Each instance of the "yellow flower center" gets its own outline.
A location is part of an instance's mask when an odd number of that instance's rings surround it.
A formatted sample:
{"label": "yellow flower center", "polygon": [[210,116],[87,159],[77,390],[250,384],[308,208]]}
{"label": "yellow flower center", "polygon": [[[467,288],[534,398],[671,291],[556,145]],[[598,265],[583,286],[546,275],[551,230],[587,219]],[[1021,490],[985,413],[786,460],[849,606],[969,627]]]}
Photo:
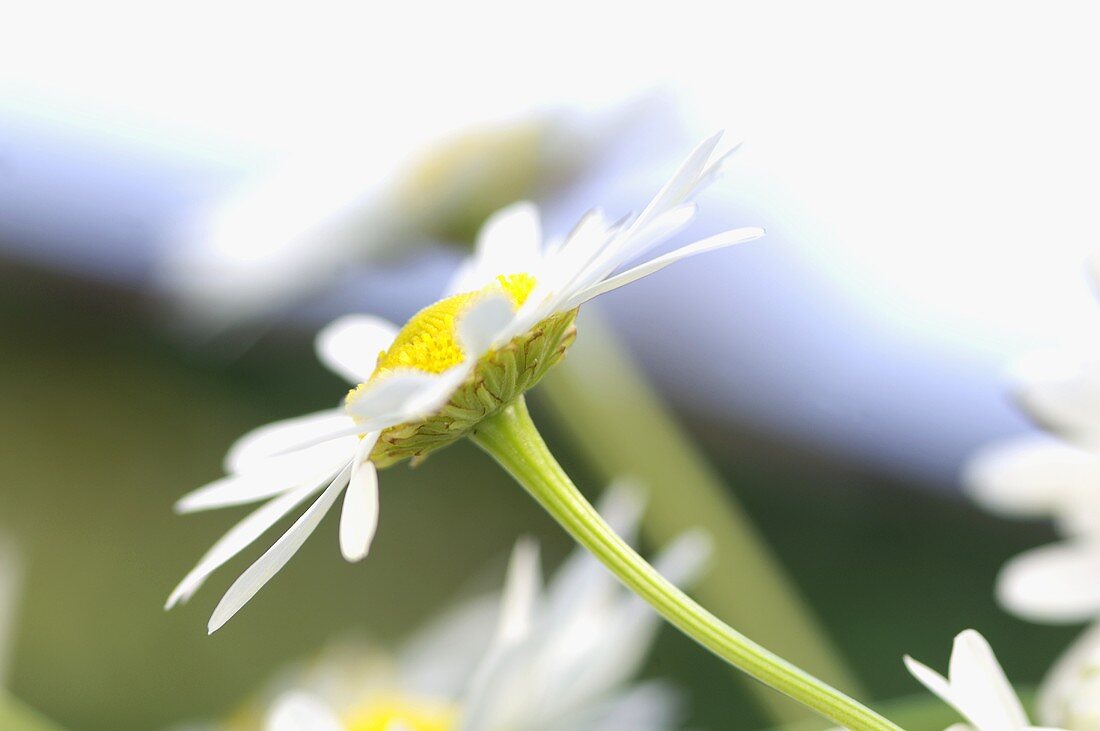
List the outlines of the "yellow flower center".
{"label": "yellow flower center", "polygon": [[394,696],[373,699],[367,704],[348,715],[346,721],[347,731],[390,731],[394,728],[406,729],[410,731],[451,731],[455,726],[458,714],[456,709],[446,704]]}
{"label": "yellow flower center", "polygon": [[455,326],[458,317],[477,299],[489,293],[503,291],[517,310],[524,303],[535,285],[535,278],[528,274],[499,275],[495,283],[477,291],[455,295],[440,301],[420,311],[410,319],[397,335],[389,349],[379,355],[375,372],[371,376],[371,381],[396,369],[413,369],[431,373],[440,373],[462,362],[465,356],[458,341]]}

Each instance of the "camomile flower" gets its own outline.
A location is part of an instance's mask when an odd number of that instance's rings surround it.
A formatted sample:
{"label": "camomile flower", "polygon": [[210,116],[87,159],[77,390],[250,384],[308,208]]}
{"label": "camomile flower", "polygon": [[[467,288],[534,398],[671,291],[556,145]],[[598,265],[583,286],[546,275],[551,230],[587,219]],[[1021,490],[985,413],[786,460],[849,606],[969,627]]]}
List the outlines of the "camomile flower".
{"label": "camomile flower", "polygon": [[1017,437],[992,444],[975,455],[965,469],[964,480],[969,494],[981,505],[1006,516],[1052,519],[1063,540],[1028,551],[1008,561],[998,577],[998,598],[1007,609],[1026,619],[1043,622],[1077,622],[1100,618],[1100,410],[1100,360],[1095,365],[1051,353],[1028,357],[1016,370],[1018,399],[1031,416],[1056,434]]}
{"label": "camomile flower", "polygon": [[240,439],[226,456],[226,476],[182,498],[176,507],[183,512],[268,500],[216,543],[169,597],[169,607],[189,598],[210,574],[308,499],[314,500],[287,531],[228,590],[208,623],[211,632],[223,625],[292,557],[343,493],[339,542],[344,557],[352,562],[366,557],[377,526],[379,509],[377,469],[408,459],[417,460],[475,431],[479,424],[519,400],[564,354],[575,335],[576,309],[591,299],[649,275],[684,258],[757,238],[764,233],[760,228],[742,228],[720,233],[656,257],[648,256],[657,245],[686,226],[696,213],[690,198],[715,178],[728,155],[716,155],[718,135],[698,146],[641,213],[611,223],[599,210],[587,214],[566,237],[543,241],[536,209],[530,204],[516,204],[492,216],[481,230],[473,259],[455,278],[450,296],[418,312],[401,329],[373,316],[346,316],[321,332],[316,345],[322,362],[357,385],[347,396],[344,407],[264,426]]}
{"label": "camomile flower", "polygon": [[[544,587],[540,573],[537,543],[522,539],[513,551],[503,592],[460,604],[406,642],[392,655],[362,643],[341,643],[304,667],[281,675],[255,704],[214,727],[220,731],[326,731],[661,731],[672,728],[680,709],[679,696],[663,681],[632,682],[648,652],[658,628],[658,616],[641,600],[628,592],[587,552],[577,549]],[[679,584],[693,581],[709,551],[705,538],[689,532],[660,553],[654,562]],[[622,483],[607,491],[600,510],[626,535],[632,535],[642,506],[638,491]]]}
{"label": "camomile flower", "polygon": [[953,645],[947,678],[908,656],[903,659],[908,669],[918,681],[954,708],[966,719],[967,723],[952,725],[948,731],[1037,731],[1038,727],[1032,726],[1022,705],[988,643],[977,631],[970,629],[957,635]]}

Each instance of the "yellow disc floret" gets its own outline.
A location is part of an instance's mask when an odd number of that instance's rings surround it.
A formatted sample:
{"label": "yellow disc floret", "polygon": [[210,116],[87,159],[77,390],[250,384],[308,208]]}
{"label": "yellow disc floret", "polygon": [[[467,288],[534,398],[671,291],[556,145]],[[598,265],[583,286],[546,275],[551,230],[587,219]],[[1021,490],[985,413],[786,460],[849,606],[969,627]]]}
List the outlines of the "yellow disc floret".
{"label": "yellow disc floret", "polygon": [[468,377],[451,392],[450,400],[435,413],[383,430],[369,458],[379,468],[408,459],[418,461],[428,454],[461,438],[482,421],[535,385],[562,356],[575,337],[575,310],[551,314],[525,332],[485,353],[464,353],[456,328],[463,315],[478,299],[494,293],[504,293],[516,311],[528,300],[536,284],[535,277],[524,273],[497,276],[493,283],[477,291],[456,295],[440,301],[414,315],[398,333],[388,350],[379,354],[374,372],[367,381],[350,391],[346,401],[354,419],[364,418],[354,413],[354,402],[380,379],[397,371],[412,370],[438,375],[470,358],[473,362]]}
{"label": "yellow disc floret", "polygon": [[376,369],[370,381],[398,369],[412,369],[435,374],[440,373],[462,362],[466,356],[457,340],[456,321],[463,312],[479,298],[487,294],[501,291],[507,295],[517,310],[524,303],[535,285],[534,277],[522,273],[498,276],[495,283],[477,291],[452,296],[427,307],[412,317],[396,336],[390,348],[379,355]]}
{"label": "yellow disc floret", "polygon": [[385,697],[375,698],[348,716],[346,726],[349,731],[389,731],[394,728],[407,729],[411,731],[449,731],[454,728],[458,711],[449,705],[395,696],[391,698]]}

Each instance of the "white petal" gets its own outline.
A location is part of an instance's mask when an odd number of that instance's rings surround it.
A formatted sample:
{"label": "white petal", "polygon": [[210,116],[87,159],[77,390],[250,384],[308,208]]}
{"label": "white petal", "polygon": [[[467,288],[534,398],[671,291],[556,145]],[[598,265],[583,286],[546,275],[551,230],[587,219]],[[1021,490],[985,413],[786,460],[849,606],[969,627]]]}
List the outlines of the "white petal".
{"label": "white petal", "polygon": [[1100,524],[1100,454],[1077,448],[1060,441],[1040,436],[1029,436],[1004,441],[983,449],[972,458],[964,471],[963,480],[969,495],[980,504],[995,512],[1008,515],[1058,517],[1068,529],[1083,531],[1090,525]]}
{"label": "white petal", "polygon": [[404,689],[409,692],[434,697],[457,697],[469,684],[471,677],[484,658],[498,623],[500,608],[499,596],[494,594],[478,597],[448,609],[429,624],[418,629],[415,635],[402,644],[398,661]]}
{"label": "white petal", "polygon": [[558,275],[550,284],[556,296],[548,306],[552,311],[562,311],[570,308],[568,304],[578,292],[586,290],[601,281],[624,264],[634,259],[686,226],[695,214],[696,208],[693,204],[678,206],[662,213],[649,221],[646,226],[632,226],[628,229],[618,229],[605,240],[600,242],[589,251],[571,251],[567,260],[557,262]]}
{"label": "white petal", "polygon": [[633,282],[688,257],[760,238],[765,233],[763,229],[750,227],[725,232],[680,248],[619,274],[597,283],[579,292],[572,297],[564,309],[571,309],[595,297]]}
{"label": "white petal", "polygon": [[470,367],[467,362],[439,374],[434,374],[411,370],[396,371],[373,383],[349,403],[348,409],[360,419],[360,428],[365,432],[376,431],[424,416],[445,404],[453,392],[469,374]]}
{"label": "white petal", "polygon": [[316,697],[300,691],[291,691],[279,697],[275,702],[265,722],[265,731],[345,731],[343,725],[335,713]]}
{"label": "white petal", "polygon": [[302,487],[287,493],[263,505],[238,523],[213,545],[173,591],[166,603],[166,609],[170,609],[179,603],[187,601],[198,590],[209,575],[253,542],[296,506],[319,489],[321,485]]}
{"label": "white petal", "polygon": [[738,142],[731,145],[729,149],[714,159],[700,175],[695,186],[696,191],[700,190],[708,186],[715,180],[723,175],[730,159],[742,147],[742,142]]}
{"label": "white petal", "polygon": [[207,626],[210,634],[218,629],[238,611],[287,563],[317,526],[346,485],[350,472],[350,464],[330,484],[316,501],[287,531],[282,537],[234,582],[215,609]]}
{"label": "white petal", "polygon": [[324,411],[271,423],[253,430],[237,440],[230,449],[225,460],[225,470],[229,473],[241,473],[260,465],[268,458],[290,451],[292,447],[317,437],[335,433],[354,424],[343,409],[330,409]]}
{"label": "white petal", "polygon": [[378,433],[374,433],[362,440],[354,460],[349,483],[345,493],[339,532],[341,550],[345,559],[352,562],[361,560],[367,555],[377,528],[379,511],[378,481],[375,466],[369,460],[369,455],[377,440]]}
{"label": "white petal", "polygon": [[477,298],[459,317],[456,324],[459,342],[467,359],[475,361],[495,345],[516,317],[509,297],[496,293]]}
{"label": "white petal", "polygon": [[619,477],[612,481],[600,496],[596,506],[598,512],[614,531],[628,543],[634,544],[641,517],[645,510],[647,502],[646,489],[634,478]]}
{"label": "white petal", "polygon": [[536,612],[541,585],[537,544],[533,541],[520,541],[512,555],[495,635],[473,673],[464,693],[463,715],[458,728],[462,731],[471,731],[484,728],[509,727],[516,712],[526,706],[530,713],[529,695],[533,690],[529,681],[535,649],[532,643],[535,639],[529,631]]}
{"label": "white petal", "polygon": [[530,629],[541,590],[541,574],[539,564],[539,550],[538,543],[532,539],[524,539],[517,542],[512,554],[502,599],[496,637],[493,643],[507,645],[521,640],[526,636]]}
{"label": "white petal", "polygon": [[405,417],[402,421],[423,418],[438,411],[448,402],[455,391],[469,376],[475,364],[474,360],[468,360],[463,363],[448,370],[438,375],[433,383],[410,399],[405,406]]}
{"label": "white petal", "polygon": [[[551,579],[547,594],[547,615],[551,624],[560,624],[567,621],[569,616],[586,612],[588,607],[601,605],[611,601],[619,590],[619,585],[607,569],[586,550],[576,549],[567,558]],[[645,503],[643,490],[633,481],[626,479],[618,479],[605,490],[597,504],[597,511],[619,536],[629,543],[633,542]]]}
{"label": "white petal", "polygon": [[172,509],[179,513],[188,513],[245,504],[283,493],[298,486],[297,480],[286,480],[282,474],[277,471],[265,471],[242,475],[229,475],[199,488],[185,495],[176,502]]}
{"label": "white petal", "polygon": [[546,728],[546,731],[664,731],[681,727],[683,711],[682,697],[678,690],[661,681],[646,681],[627,686],[623,689],[610,695],[591,700],[580,707],[569,709]]}
{"label": "white petal", "polygon": [[483,729],[501,729],[517,727],[521,721],[529,719],[534,702],[533,695],[540,693],[540,689],[533,687],[530,669],[537,658],[529,641],[505,647],[495,646],[491,651],[486,652],[463,694],[463,701],[460,720],[457,726],[458,731],[479,731]]}
{"label": "white petal", "polygon": [[612,224],[601,209],[597,208],[586,212],[564,239],[558,244],[556,249],[548,249],[549,252],[558,253],[573,250],[589,252],[600,245],[608,236],[612,229]]}
{"label": "white petal", "polygon": [[654,560],[653,564],[660,574],[677,586],[684,587],[697,581],[704,569],[713,551],[713,541],[709,534],[699,528],[683,533],[661,551]]}
{"label": "white petal", "polygon": [[613,237],[613,239],[575,281],[576,289],[583,289],[591,286],[605,278],[621,266],[647,253],[663,241],[685,229],[695,216],[698,207],[693,203],[681,203],[680,205],[662,213],[644,226],[631,226],[630,230]]}
{"label": "white petal", "polygon": [[478,235],[476,255],[480,261],[487,263],[496,274],[511,274],[529,272],[537,263],[542,237],[538,208],[531,202],[522,200],[496,212],[488,218]]}
{"label": "white petal", "polygon": [[355,448],[356,437],[350,436],[301,451],[264,460],[244,474],[231,474],[197,489],[181,498],[173,507],[177,512],[186,513],[250,503],[285,492],[304,485],[326,480],[344,464],[348,462]]}
{"label": "white petal", "polygon": [[1034,549],[1012,559],[1001,571],[997,587],[998,599],[1005,608],[1023,618],[1033,621],[1059,623],[1084,621],[1100,615],[1100,546],[1082,541],[1067,541]]}
{"label": "white petal", "polygon": [[396,326],[384,319],[366,315],[358,314],[341,317],[321,330],[315,341],[315,349],[319,360],[331,370],[352,383],[366,382],[374,372],[379,354],[390,346],[398,331]]}
{"label": "white petal", "polygon": [[1013,377],[1020,384],[1016,396],[1021,404],[1035,420],[1055,431],[1094,444],[1100,436],[1100,358],[1096,353],[1052,351],[1040,351],[1024,357],[1013,366]]}
{"label": "white petal", "polygon": [[[660,617],[644,600],[632,594],[617,590],[615,603],[591,606],[582,621],[590,626],[586,634],[592,635],[591,646],[579,667],[569,668],[566,678],[573,681],[565,683],[557,693],[561,704],[589,705],[594,697],[603,696],[626,683],[635,675],[646,659],[660,624]],[[683,587],[696,578],[711,550],[710,538],[700,531],[689,531],[679,537],[656,557],[653,564],[659,573],[678,586]]]}
{"label": "white petal", "polygon": [[903,658],[906,667],[913,676],[930,691],[952,706],[957,707],[948,681],[941,675],[922,663],[905,654]]}
{"label": "white petal", "polygon": [[950,661],[949,677],[953,693],[958,701],[957,709],[979,729],[1022,729],[1029,723],[1021,703],[988,643],[979,633],[973,630],[966,630],[955,638]]}
{"label": "white petal", "polygon": [[641,226],[648,225],[650,219],[676,205],[694,190],[698,180],[722,136],[720,131],[697,146],[665,185],[661,189],[638,217],[634,225]]}
{"label": "white petal", "polygon": [[525,201],[516,203],[498,211],[489,217],[479,232],[474,254],[467,258],[448,284],[445,291],[448,295],[475,291],[493,283],[498,275],[521,273],[533,274],[540,268],[542,236],[538,210],[534,204]]}

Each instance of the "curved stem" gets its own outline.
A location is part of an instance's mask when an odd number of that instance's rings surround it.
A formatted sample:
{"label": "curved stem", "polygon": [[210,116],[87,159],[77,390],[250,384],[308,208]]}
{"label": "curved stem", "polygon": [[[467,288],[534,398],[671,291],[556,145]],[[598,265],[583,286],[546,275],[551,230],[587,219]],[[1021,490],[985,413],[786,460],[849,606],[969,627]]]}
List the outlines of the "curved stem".
{"label": "curved stem", "polygon": [[472,436],[473,441],[493,457],[582,545],[591,552],[629,588],[649,603],[671,623],[707,649],[755,678],[852,731],[901,731],[898,727],[873,711],[758,645],[728,626],[665,579],[608,526],[570,480],[549,451],[530,418],[524,399],[520,399],[479,425]]}
{"label": "curved stem", "polygon": [[[713,543],[713,562],[723,570],[708,572],[692,584],[692,595],[704,606],[765,646],[851,696],[864,697],[862,683],[822,625],[739,500],[737,481],[730,483],[680,425],[638,366],[617,332],[605,318],[598,302],[591,302],[581,312],[583,334],[540,383],[537,392],[562,437],[581,455],[603,484],[623,474],[637,479],[649,488],[647,506],[640,523],[643,538],[655,546],[666,544],[691,526],[708,532]],[[739,673],[763,712],[779,726],[807,719],[806,708]]]}

